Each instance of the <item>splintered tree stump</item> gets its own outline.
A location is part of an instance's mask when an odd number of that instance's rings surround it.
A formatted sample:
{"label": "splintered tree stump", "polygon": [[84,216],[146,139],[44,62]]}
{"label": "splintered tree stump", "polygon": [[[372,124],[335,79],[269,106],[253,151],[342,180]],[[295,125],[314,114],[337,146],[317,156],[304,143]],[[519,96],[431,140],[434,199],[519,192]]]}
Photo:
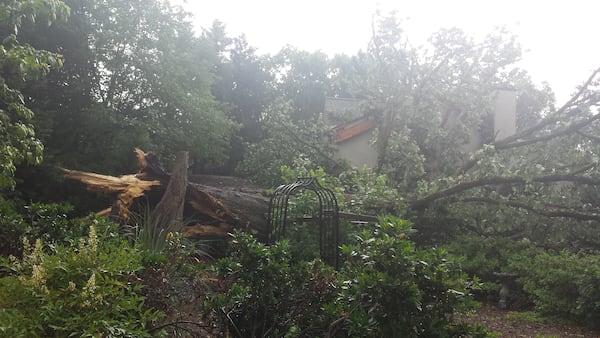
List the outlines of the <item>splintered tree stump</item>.
{"label": "splintered tree stump", "polygon": [[146,153],[138,149],[134,149],[140,169],[136,174],[124,175],[117,177],[73,170],[63,169],[66,178],[76,180],[85,184],[88,190],[115,194],[115,200],[111,207],[96,214],[109,217],[122,225],[131,222],[131,215],[137,205],[146,205],[153,209],[153,219],[157,220],[166,231],[182,231],[184,236],[192,238],[207,238],[224,237],[235,229],[243,229],[251,231],[260,239],[265,240],[268,236],[268,230],[266,216],[268,208],[269,198],[263,195],[264,190],[238,178],[214,176],[198,176],[199,183],[189,182],[187,172],[188,155],[185,151],[178,154],[172,173],[166,173],[155,154],[151,152]]}
{"label": "splintered tree stump", "polygon": [[167,231],[174,231],[181,232],[183,225],[183,214],[186,194],[188,182],[187,177],[188,162],[189,156],[188,152],[183,151],[178,153],[173,169],[171,177],[167,185],[164,193],[161,199],[155,207],[152,213],[153,228],[165,229]]}

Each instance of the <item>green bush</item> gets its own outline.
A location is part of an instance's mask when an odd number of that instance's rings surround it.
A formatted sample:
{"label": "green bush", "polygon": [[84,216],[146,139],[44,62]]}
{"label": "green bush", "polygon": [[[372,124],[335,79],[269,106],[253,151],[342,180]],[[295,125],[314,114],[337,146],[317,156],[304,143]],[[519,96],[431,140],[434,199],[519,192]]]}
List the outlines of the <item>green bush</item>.
{"label": "green bush", "polygon": [[89,227],[89,232],[86,238],[81,238],[77,244],[45,246],[39,238],[33,246],[24,238],[23,259],[18,259],[13,256],[3,260],[2,268],[7,276],[0,279],[0,336],[20,337],[93,336],[122,337],[139,337],[150,336],[145,325],[156,320],[159,314],[153,311],[143,309],[144,299],[140,294],[141,285],[133,282],[137,279],[133,273],[141,268],[141,253],[116,235],[114,226],[94,220]]}
{"label": "green bush", "polygon": [[537,310],[544,315],[570,320],[586,324],[593,327],[600,327],[600,255],[584,254],[577,254],[564,251],[555,254],[545,251],[541,251],[528,256],[522,255],[514,256],[510,264],[511,269],[519,275],[518,281],[522,284],[525,291],[530,294]]}
{"label": "green bush", "polygon": [[77,219],[70,218],[69,214],[72,210],[72,206],[65,204],[54,204],[34,203],[24,208],[21,213],[17,212],[13,206],[8,202],[4,200],[0,200],[0,238],[9,238],[14,240],[0,242],[0,256],[7,256],[12,255],[17,256],[21,256],[21,242],[24,237],[32,239],[40,239],[48,245],[61,244],[66,245],[77,240],[87,232],[87,226],[85,222]]}
{"label": "green bush", "polygon": [[[520,256],[529,256],[541,250],[527,241],[515,241],[509,238],[495,237],[471,236],[464,236],[453,241],[444,247],[453,255],[462,257],[461,266],[464,272],[469,276],[478,278],[482,282],[481,289],[476,291],[476,296],[483,299],[494,302],[498,301],[498,293],[500,289],[500,284],[495,273],[516,273],[510,266],[511,261]],[[511,308],[526,308],[532,305],[530,298],[522,289],[520,285],[517,283],[510,286],[511,290],[508,301]]]}
{"label": "green bush", "polygon": [[21,247],[21,241],[20,239],[27,230],[28,226],[23,219],[23,217],[15,211],[13,205],[9,201],[5,200],[0,197],[0,238],[7,239],[0,241],[0,256],[16,255],[20,255]]}
{"label": "green bush", "polygon": [[464,271],[471,276],[475,275],[486,281],[491,281],[495,280],[494,272],[507,272],[510,257],[517,252],[528,246],[527,244],[523,245],[510,239],[478,236],[467,236],[457,239],[445,246],[448,251],[457,256],[462,256],[465,258],[461,264]]}
{"label": "green bush", "polygon": [[336,301],[325,306],[328,312],[341,314],[344,319],[339,329],[350,337],[458,337],[468,332],[472,336],[486,336],[482,330],[464,325],[455,325],[452,318],[454,311],[472,305],[468,295],[470,285],[461,271],[459,265],[448,256],[444,250],[432,249],[417,249],[408,236],[412,231],[409,222],[392,217],[383,217],[373,231],[366,230],[356,236],[357,240],[355,245],[343,246],[342,250],[347,259],[341,273],[341,290]]}
{"label": "green bush", "polygon": [[230,285],[224,292],[213,295],[206,303],[206,309],[215,313],[235,336],[246,337],[322,336],[328,322],[321,308],[323,304],[333,299],[335,290],[335,274],[331,268],[326,266],[320,261],[292,263],[289,247],[285,240],[269,246],[259,243],[250,235],[238,232],[231,244],[229,257],[217,261],[216,269]]}
{"label": "green bush", "polygon": [[558,253],[536,246],[528,241],[513,241],[507,238],[495,237],[463,237],[446,246],[450,252],[464,257],[462,264],[465,272],[484,281],[488,295],[496,297],[499,287],[493,272],[505,272],[517,274],[516,282],[511,287],[511,293],[508,301],[512,308],[535,305],[536,310],[542,315],[583,323],[592,326],[598,326],[600,322],[600,255],[588,254],[577,254],[566,251],[562,251]]}
{"label": "green bush", "polygon": [[231,247],[231,254],[216,265],[217,270],[228,283],[224,291],[213,295],[206,303],[206,310],[216,314],[234,335],[248,337],[312,337],[319,336],[380,337],[485,337],[486,333],[482,328],[454,322],[453,315],[456,311],[473,305],[468,295],[470,286],[460,268],[443,250],[420,250],[407,238],[412,229],[407,221],[389,217],[380,219],[380,224],[370,231],[366,230],[356,237],[356,244],[343,246],[346,261],[344,267],[337,273],[319,261],[305,262],[293,260],[286,240],[269,246],[258,243],[248,234],[237,233]]}

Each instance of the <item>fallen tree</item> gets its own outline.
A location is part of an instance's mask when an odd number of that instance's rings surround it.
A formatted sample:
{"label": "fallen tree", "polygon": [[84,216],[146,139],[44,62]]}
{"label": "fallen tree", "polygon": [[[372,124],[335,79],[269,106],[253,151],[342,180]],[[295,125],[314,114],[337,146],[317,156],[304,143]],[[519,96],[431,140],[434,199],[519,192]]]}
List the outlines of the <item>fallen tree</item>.
{"label": "fallen tree", "polygon": [[115,194],[115,200],[111,207],[96,213],[102,216],[107,216],[120,224],[126,224],[131,221],[132,213],[144,207],[152,209],[154,226],[159,226],[169,231],[182,231],[184,236],[194,238],[205,238],[224,237],[235,229],[243,229],[251,231],[260,239],[266,239],[268,234],[266,215],[268,210],[269,198],[263,194],[264,190],[238,178],[215,176],[196,176],[197,183],[188,182],[187,171],[187,152],[179,153],[172,173],[168,173],[163,169],[154,153],[135,149],[139,169],[138,173],[119,176],[118,177],[66,169],[62,169],[66,178],[79,181],[85,184],[88,190],[98,192]]}

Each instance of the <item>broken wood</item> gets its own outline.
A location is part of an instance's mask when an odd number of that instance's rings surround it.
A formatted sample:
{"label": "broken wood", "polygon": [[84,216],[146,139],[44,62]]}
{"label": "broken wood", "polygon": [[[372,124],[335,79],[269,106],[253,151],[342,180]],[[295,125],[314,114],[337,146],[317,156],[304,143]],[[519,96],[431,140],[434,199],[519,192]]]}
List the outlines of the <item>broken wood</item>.
{"label": "broken wood", "polygon": [[[263,195],[263,190],[239,178],[214,177],[203,180],[203,184],[187,182],[187,161],[178,160],[172,174],[167,173],[162,167],[155,154],[134,149],[140,169],[138,173],[116,177],[72,170],[63,169],[66,178],[76,180],[85,184],[88,190],[116,194],[116,199],[111,208],[100,211],[104,215],[109,214],[112,219],[121,224],[126,224],[131,221],[131,212],[141,200],[146,199],[146,205],[154,209],[157,216],[160,211],[163,224],[170,224],[180,219],[180,229],[186,237],[199,238],[224,237],[235,229],[243,229],[251,231],[260,239],[266,239],[268,235],[266,216],[268,208],[269,198]],[[180,215],[178,207],[183,211]]]}
{"label": "broken wood", "polygon": [[130,219],[130,212],[129,207],[133,204],[134,200],[144,195],[146,191],[149,191],[152,186],[157,186],[161,184],[159,180],[147,180],[138,178],[137,175],[125,175],[117,177],[61,168],[64,173],[66,178],[80,181],[86,185],[88,190],[96,192],[109,193],[117,193],[117,198],[111,207],[96,214],[103,216],[108,216],[114,220],[120,222],[121,220],[126,221]]}
{"label": "broken wood", "polygon": [[[66,178],[82,182],[92,191],[116,194],[115,201],[111,207],[95,214],[109,217],[120,224],[130,224],[132,213],[140,213],[145,208],[153,209],[152,221],[166,231],[181,231],[187,238],[223,238],[236,229],[242,229],[252,232],[259,240],[267,241],[270,229],[267,223],[267,212],[270,198],[264,194],[265,189],[256,186],[241,178],[209,175],[187,177],[187,153],[179,153],[171,174],[165,171],[154,153],[135,149],[135,153],[139,167],[139,173],[116,177],[73,170],[63,169]],[[367,222],[376,222],[377,218],[373,216],[339,212],[340,219]]]}
{"label": "broken wood", "polygon": [[183,226],[183,215],[186,193],[188,182],[187,176],[189,153],[183,151],[178,153],[172,173],[167,186],[160,200],[152,212],[153,227],[156,229],[163,229],[167,232],[174,231],[180,232]]}

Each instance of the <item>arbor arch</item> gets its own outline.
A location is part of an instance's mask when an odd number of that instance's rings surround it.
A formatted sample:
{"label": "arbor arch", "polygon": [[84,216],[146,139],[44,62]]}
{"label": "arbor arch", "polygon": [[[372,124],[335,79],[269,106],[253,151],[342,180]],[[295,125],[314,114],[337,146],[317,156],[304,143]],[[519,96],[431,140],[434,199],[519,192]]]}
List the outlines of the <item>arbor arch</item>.
{"label": "arbor arch", "polygon": [[272,243],[285,237],[289,226],[288,214],[290,197],[303,190],[308,190],[314,192],[317,197],[319,205],[317,215],[311,219],[313,224],[318,224],[319,228],[319,240],[320,256],[323,261],[337,268],[339,259],[339,210],[337,200],[335,196],[331,190],[320,185],[315,177],[307,177],[303,178],[298,178],[295,182],[277,187],[274,192],[270,200],[268,210],[269,242]]}

